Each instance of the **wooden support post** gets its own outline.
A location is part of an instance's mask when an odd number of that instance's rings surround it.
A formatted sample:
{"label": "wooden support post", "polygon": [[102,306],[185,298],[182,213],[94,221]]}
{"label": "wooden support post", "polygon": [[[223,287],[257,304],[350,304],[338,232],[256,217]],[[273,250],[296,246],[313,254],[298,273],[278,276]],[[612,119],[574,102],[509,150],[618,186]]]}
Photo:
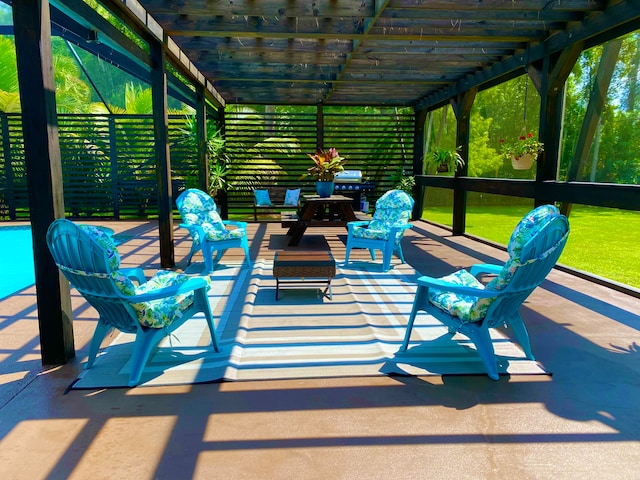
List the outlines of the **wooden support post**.
{"label": "wooden support post", "polygon": [[[457,168],[455,174],[456,179],[460,176],[466,176],[468,171],[470,127],[470,112],[479,88],[475,87],[457,96],[452,102],[453,110],[456,116],[456,148],[461,147],[460,154],[464,161],[464,166]],[[464,234],[466,229],[466,191],[460,186],[459,181],[456,180],[454,188],[453,223],[453,235],[460,235]]]}
{"label": "wooden support post", "polygon": [[168,119],[167,86],[164,51],[160,42],[150,40],[150,48],[152,65],[151,76],[156,165],[158,193],[158,214],[161,268],[171,268],[175,266],[173,236],[172,197],[170,159],[168,136]]}
{"label": "wooden support post", "polygon": [[200,189],[208,193],[210,181],[209,174],[209,161],[207,151],[207,118],[205,92],[204,86],[200,85],[196,85],[196,115],[195,113],[196,125],[197,155],[199,170],[199,181]]}
{"label": "wooden support post", "polygon": [[60,273],[54,262],[46,243],[46,233],[49,226],[55,219],[64,217],[64,206],[61,159],[58,134],[50,29],[49,0],[22,0],[13,4],[17,65],[22,113],[23,132],[33,244],[38,315],[42,364],[47,365],[64,364],[75,356],[69,284]]}
{"label": "wooden support post", "polygon": [[529,66],[528,75],[540,95],[539,136],[540,140],[544,145],[544,149],[537,161],[535,206],[551,203],[555,200],[543,195],[542,182],[556,180],[559,161],[564,99],[565,83],[583,49],[583,43],[577,43],[571,47],[551,56],[545,56],[541,62],[537,62]]}
{"label": "wooden support post", "polygon": [[569,166],[567,174],[567,181],[583,180],[582,176],[585,164],[586,164],[591,145],[601,118],[608,91],[619,55],[622,44],[621,38],[605,43],[596,75],[595,81],[591,92],[587,109],[579,135],[574,156]]}
{"label": "wooden support post", "polygon": [[[422,175],[424,170],[425,140],[425,125],[427,117],[427,110],[416,111],[414,123],[414,155],[413,160],[412,175]],[[412,220],[421,219],[424,201],[424,188],[416,183],[413,191],[415,202],[412,216]]]}

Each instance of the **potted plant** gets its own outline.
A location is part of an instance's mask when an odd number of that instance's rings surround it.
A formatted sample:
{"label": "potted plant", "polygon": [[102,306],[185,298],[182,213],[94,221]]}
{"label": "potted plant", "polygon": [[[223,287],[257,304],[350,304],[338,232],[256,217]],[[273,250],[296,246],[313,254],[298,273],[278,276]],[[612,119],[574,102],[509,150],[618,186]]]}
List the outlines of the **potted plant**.
{"label": "potted plant", "polygon": [[533,135],[532,133],[527,133],[529,134],[520,136],[515,142],[509,143],[505,142],[502,138],[500,141],[503,154],[505,158],[510,160],[514,169],[520,170],[524,170],[528,169],[532,166],[533,162],[543,150],[543,143],[539,142]]}
{"label": "potted plant", "polygon": [[416,184],[415,177],[405,175],[403,166],[399,166],[395,173],[391,177],[391,179],[395,189],[401,190],[408,194],[408,195],[413,196],[413,190]]}
{"label": "potted plant", "polygon": [[215,162],[210,165],[209,176],[209,192],[212,197],[216,198],[219,192],[225,190],[228,185],[227,179],[226,178],[230,171],[228,167],[225,163],[221,162]]}
{"label": "potted plant", "polygon": [[455,172],[460,167],[464,166],[465,163],[459,152],[461,148],[460,146],[454,149],[448,149],[440,147],[436,147],[429,151],[425,157],[425,165],[427,168],[432,167],[436,173],[451,172]]}
{"label": "potted plant", "polygon": [[[208,193],[216,202],[219,209],[221,209],[220,201],[226,201],[218,196],[224,197],[224,193],[229,187],[227,177],[230,172],[230,160],[225,151],[225,140],[221,130],[214,122],[206,122],[205,143],[205,147],[209,166]],[[187,147],[192,154],[196,154],[198,147],[198,129],[196,119],[194,115],[187,115],[184,122],[184,126],[180,131],[182,135],[178,143]],[[199,171],[194,169],[191,176],[191,180],[194,186],[200,185]],[[193,158],[195,164],[198,158]]]}
{"label": "potted plant", "polygon": [[315,179],[317,192],[320,197],[328,197],[332,195],[334,187],[334,178],[336,173],[344,171],[344,164],[346,161],[338,152],[335,148],[331,148],[327,151],[320,149],[313,154],[308,154],[315,164],[312,167],[308,168],[307,173],[301,176],[300,179],[311,177]]}

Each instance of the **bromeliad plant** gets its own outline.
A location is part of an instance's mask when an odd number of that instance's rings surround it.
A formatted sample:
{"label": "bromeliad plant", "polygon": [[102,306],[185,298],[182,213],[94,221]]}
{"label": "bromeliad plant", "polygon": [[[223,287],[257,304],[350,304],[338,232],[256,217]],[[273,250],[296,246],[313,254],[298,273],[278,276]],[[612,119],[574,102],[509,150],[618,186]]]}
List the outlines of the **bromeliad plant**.
{"label": "bromeliad plant", "polygon": [[500,142],[503,154],[507,159],[520,158],[529,153],[535,160],[544,149],[544,145],[535,138],[531,132],[526,135],[521,135],[518,140],[512,143],[508,143],[501,139]]}
{"label": "bromeliad plant", "polygon": [[315,154],[307,154],[313,160],[314,165],[308,169],[307,173],[300,177],[301,180],[307,177],[312,177],[317,181],[333,181],[336,173],[344,171],[344,163],[347,161],[339,155],[338,151],[334,148],[331,148],[327,151],[320,149]]}

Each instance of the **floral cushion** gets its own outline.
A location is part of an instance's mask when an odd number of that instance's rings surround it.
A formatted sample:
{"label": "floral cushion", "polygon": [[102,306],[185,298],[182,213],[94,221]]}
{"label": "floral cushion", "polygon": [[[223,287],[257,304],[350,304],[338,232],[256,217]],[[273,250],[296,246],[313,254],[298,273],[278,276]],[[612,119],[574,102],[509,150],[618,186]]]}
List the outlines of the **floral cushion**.
{"label": "floral cushion", "polygon": [[[132,304],[141,325],[152,328],[161,328],[169,326],[185,312],[194,303],[194,292],[140,303]],[[112,273],[116,286],[121,293],[128,296],[141,295],[162,288],[181,284],[191,278],[187,275],[169,271],[160,271],[145,283],[141,285],[137,285],[124,275],[117,271]]]}
{"label": "floral cushion", "polygon": [[[222,219],[217,211],[215,203],[209,196],[199,191],[188,191],[181,203],[179,207],[183,223],[187,225],[197,225],[203,227],[207,241],[217,241],[235,238],[240,238],[246,236],[246,230],[242,228],[231,229],[227,229]],[[191,230],[192,240],[195,245],[199,245],[201,241],[198,230]]]}
{"label": "floral cushion", "polygon": [[[430,289],[428,296],[431,303],[442,310],[453,316],[457,316],[463,322],[467,322],[481,320],[486,313],[486,309],[479,309],[474,307],[478,298],[473,296],[463,295],[436,289]],[[465,269],[462,269],[440,279],[442,280],[457,285],[465,286],[474,288],[485,289],[484,285]]]}
{"label": "floral cushion", "polygon": [[[497,276],[485,286],[466,270],[461,270],[441,279],[455,284],[475,287],[498,292],[506,288],[517,268],[522,265],[520,257],[523,247],[537,234],[542,226],[546,224],[544,220],[560,214],[559,210],[554,205],[543,205],[531,211],[519,222],[511,236],[507,250],[510,256]],[[433,289],[429,291],[429,300],[436,306],[452,315],[459,317],[462,322],[479,321],[485,317],[489,307],[496,297],[482,298],[456,294]]]}
{"label": "floral cushion", "polygon": [[79,224],[79,228],[88,234],[96,243],[103,248],[111,271],[118,270],[120,263],[120,258],[119,253],[111,235],[107,234],[105,230],[91,225]]}
{"label": "floral cushion", "polygon": [[[221,230],[218,223],[213,224],[209,223],[204,223],[201,225],[205,232],[206,238],[209,241],[217,241],[235,238],[241,238],[246,236],[246,230],[243,228],[228,229],[224,228],[224,223]],[[193,242],[196,242],[195,238]]]}
{"label": "floral cushion", "polygon": [[189,189],[181,195],[179,199],[180,201],[178,207],[184,222],[184,219],[185,214],[194,214],[199,217],[206,214],[207,212],[216,211],[216,205],[214,200],[210,196],[199,190],[193,189]]}
{"label": "floral cushion", "polygon": [[[205,221],[201,222],[200,219],[190,214],[185,215],[185,223],[189,225],[198,225],[202,227],[205,233],[206,239],[209,241],[217,241],[235,238],[243,238],[246,234],[246,230],[243,228],[227,229],[220,217],[216,212],[212,212],[211,219],[213,221]],[[199,231],[194,229],[192,232],[192,240],[195,245],[199,245],[201,242]]]}
{"label": "floral cushion", "polygon": [[511,235],[507,249],[510,257],[519,261],[522,249],[539,231],[546,223],[542,221],[549,217],[560,215],[558,208],[553,205],[542,205],[529,212],[518,224]]}
{"label": "floral cushion", "polygon": [[[353,229],[353,235],[358,238],[388,240],[391,227],[406,225],[409,223],[414,202],[412,198],[404,192],[400,190],[393,190],[386,193],[378,199],[373,217],[367,226],[355,226]],[[401,230],[396,234],[395,243],[399,244],[405,230]]]}
{"label": "floral cushion", "polygon": [[299,189],[287,189],[285,193],[284,204],[284,205],[297,207],[298,206],[301,189],[297,188]]}
{"label": "floral cushion", "polygon": [[269,193],[267,189],[257,189],[255,190],[254,191],[255,201],[257,206],[272,206],[272,203],[270,199]]}

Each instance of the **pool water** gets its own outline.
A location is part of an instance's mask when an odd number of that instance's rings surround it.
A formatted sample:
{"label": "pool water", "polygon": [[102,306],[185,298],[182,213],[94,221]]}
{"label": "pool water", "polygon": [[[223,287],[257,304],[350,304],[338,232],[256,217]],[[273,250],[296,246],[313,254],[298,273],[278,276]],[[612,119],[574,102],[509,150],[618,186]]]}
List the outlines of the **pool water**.
{"label": "pool water", "polygon": [[[35,284],[35,277],[33,251],[32,235],[30,226],[0,226],[0,263],[3,267],[0,277],[0,300],[17,293]],[[112,237],[116,246],[132,237],[131,235],[116,235]],[[113,234],[112,229],[107,229],[108,233]]]}
{"label": "pool water", "polygon": [[28,287],[34,285],[35,281],[33,252],[31,228],[27,226],[12,227],[0,227],[0,263],[3,267],[0,276],[0,299],[10,296]]}

